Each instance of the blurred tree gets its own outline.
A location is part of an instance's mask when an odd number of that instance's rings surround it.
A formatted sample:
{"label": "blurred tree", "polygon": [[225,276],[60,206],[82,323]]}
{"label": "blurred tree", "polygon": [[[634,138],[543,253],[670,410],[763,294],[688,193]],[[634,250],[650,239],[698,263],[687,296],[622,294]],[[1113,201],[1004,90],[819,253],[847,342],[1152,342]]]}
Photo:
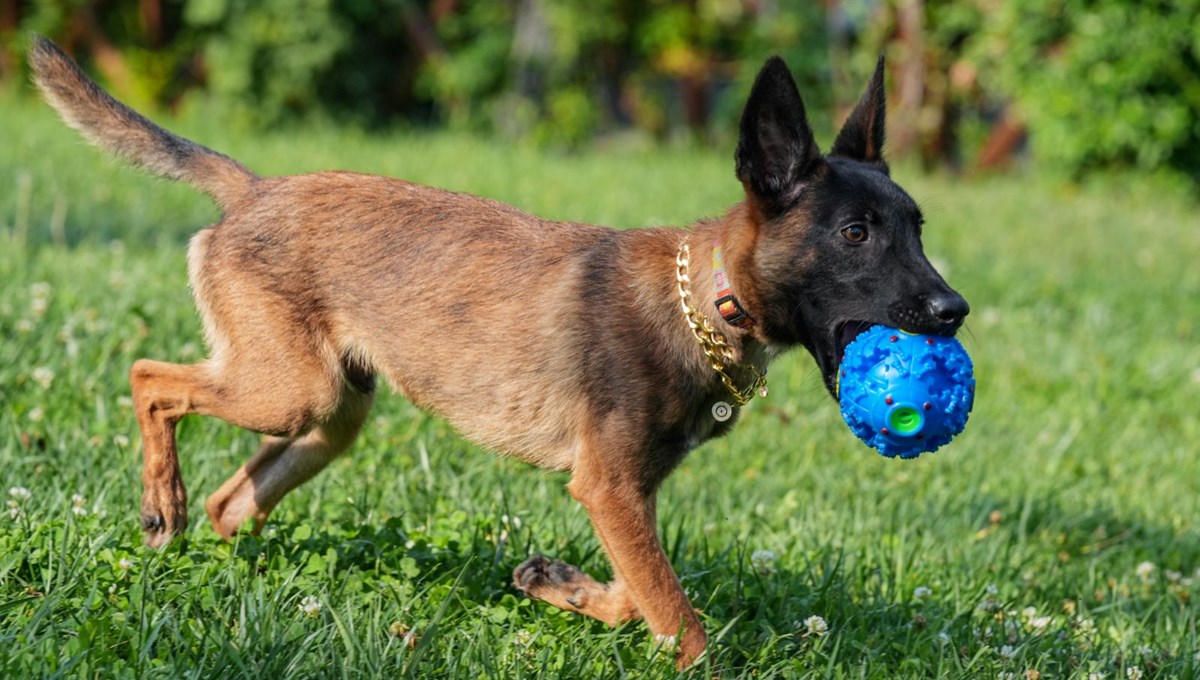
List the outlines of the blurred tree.
{"label": "blurred tree", "polygon": [[1013,113],[1031,129],[1031,142],[1039,160],[1046,161],[1077,175],[1105,167],[1130,166],[1145,169],[1172,167],[1200,180],[1200,0],[1157,0],[1142,2],[1115,0],[1012,0],[1003,3],[975,0],[987,9],[988,20],[973,41],[972,56],[978,60],[980,82],[986,90],[1012,98]]}
{"label": "blurred tree", "polygon": [[[323,0],[43,0],[30,7],[15,0],[0,0],[0,32],[7,22],[52,36],[98,73],[117,94],[138,104],[170,102],[199,83],[231,109],[232,120],[253,125],[270,125],[318,114],[378,125],[401,117],[415,121],[435,121],[459,128],[482,129],[569,145],[585,142],[599,132],[633,126],[660,138],[679,128],[700,139],[732,130],[750,79],[765,56],[781,52],[796,71],[811,106],[828,104],[828,70],[823,7],[801,0]],[[7,40],[5,53],[14,64],[20,60],[18,41]]]}
{"label": "blurred tree", "polygon": [[[88,67],[93,68],[120,97],[138,106],[169,103],[189,84],[195,85],[191,65],[196,48],[195,43],[181,27],[182,1],[158,0],[39,0],[35,3],[16,0],[0,0],[0,76],[17,75],[17,65],[23,64],[24,32],[37,32],[52,37]],[[18,30],[7,34],[5,26],[15,25]]]}
{"label": "blurred tree", "polygon": [[[378,126],[400,120],[479,130],[570,146],[631,127],[659,140],[673,136],[724,141],[734,134],[749,84],[766,56],[781,54],[791,67],[810,110],[829,109],[837,123],[854,103],[878,53],[889,57],[891,155],[918,154],[927,166],[1003,166],[1030,139],[1036,158],[1076,174],[1107,167],[1172,168],[1200,176],[1200,0],[669,0],[70,0],[0,0],[0,77],[13,77],[22,61],[20,30],[53,36],[125,99],[137,105],[171,105],[185,93],[207,89],[235,123],[264,126],[316,116]],[[822,127],[829,117],[814,114],[813,123]]]}

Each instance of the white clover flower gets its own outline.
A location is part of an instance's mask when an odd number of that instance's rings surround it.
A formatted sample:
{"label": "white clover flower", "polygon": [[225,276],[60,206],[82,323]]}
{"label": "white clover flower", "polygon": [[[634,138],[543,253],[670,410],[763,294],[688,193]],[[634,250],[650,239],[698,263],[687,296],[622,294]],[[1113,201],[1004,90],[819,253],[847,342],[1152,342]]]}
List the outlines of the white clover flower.
{"label": "white clover flower", "polygon": [[1091,619],[1078,619],[1076,623],[1076,629],[1079,634],[1084,637],[1091,637],[1095,635],[1097,631],[1094,621]]}
{"label": "white clover flower", "polygon": [[32,379],[43,389],[48,389],[51,385],[54,377],[54,373],[49,367],[41,366],[33,369],[31,373]]}
{"label": "white clover flower", "polygon": [[661,651],[671,652],[677,649],[678,643],[677,636],[673,635],[659,634],[654,634],[654,641]]}
{"label": "white clover flower", "polygon": [[988,583],[984,588],[985,593],[990,596],[995,596],[999,594],[999,590],[995,583]]}
{"label": "white clover flower", "polygon": [[978,604],[977,607],[980,611],[991,613],[999,610],[1000,606],[999,602],[995,599],[991,597],[987,597]]}
{"label": "white clover flower", "polygon": [[1131,666],[1126,669],[1126,677],[1130,680],[1141,680],[1143,677],[1143,673],[1141,669],[1137,666]]}
{"label": "white clover flower", "polygon": [[30,295],[34,298],[44,298],[49,297],[51,290],[50,283],[42,281],[31,284],[30,289]]}
{"label": "white clover flower", "polygon": [[82,517],[89,515],[87,508],[80,506],[72,506],[71,511],[75,516]]}
{"label": "white clover flower", "polygon": [[760,574],[769,574],[774,572],[774,563],[777,556],[773,551],[760,549],[755,551],[751,556],[751,564],[754,570]]}
{"label": "white clover flower", "polygon": [[802,622],[806,630],[806,634],[812,636],[822,636],[827,634],[829,630],[826,620],[820,616],[814,615],[807,618]]}
{"label": "white clover flower", "polygon": [[1104,680],[1106,677],[1104,673],[1098,672],[1090,672],[1087,677],[1088,680]]}
{"label": "white clover flower", "polygon": [[87,501],[86,497],[78,493],[76,493],[71,496],[72,504],[75,506],[80,507],[85,505]]}
{"label": "white clover flower", "polygon": [[32,298],[30,305],[31,311],[35,317],[43,317],[49,305],[48,299],[44,298]]}
{"label": "white clover flower", "polygon": [[951,643],[952,638],[947,630],[943,629],[938,635],[939,642],[943,645],[947,645]]}
{"label": "white clover flower", "polygon": [[127,571],[132,568],[134,564],[133,560],[127,557],[122,557],[118,562],[118,566],[122,571]]}
{"label": "white clover flower", "polygon": [[1182,573],[1178,571],[1170,570],[1164,570],[1164,576],[1167,581],[1174,583],[1179,583],[1182,579]]}
{"label": "white clover flower", "polygon": [[526,630],[523,629],[516,632],[514,636],[515,642],[520,646],[527,647],[532,643],[534,638],[533,634]]}
{"label": "white clover flower", "polygon": [[1009,659],[1013,658],[1016,654],[1016,650],[1013,646],[1009,645],[1004,645],[998,650],[998,654],[1005,659]]}
{"label": "white clover flower", "polygon": [[30,410],[27,415],[31,422],[37,422],[41,421],[44,417],[44,411],[41,406],[37,406]]}
{"label": "white clover flower", "polygon": [[321,611],[323,606],[317,597],[310,595],[303,598],[301,602],[298,606],[301,612],[308,616],[313,617],[317,616]]}
{"label": "white clover flower", "polygon": [[1153,580],[1153,576],[1158,567],[1153,562],[1147,561],[1143,561],[1135,567],[1135,572],[1139,578],[1145,583],[1148,583]]}
{"label": "white clover flower", "polygon": [[1052,616],[1042,616],[1040,617],[1034,617],[1028,620],[1028,624],[1033,631],[1040,634],[1048,628],[1052,621]]}
{"label": "white clover flower", "polygon": [[114,444],[120,447],[124,448],[130,446],[130,440],[128,436],[124,435],[115,435],[113,439]]}
{"label": "white clover flower", "polygon": [[932,590],[925,586],[919,586],[914,589],[913,594],[913,599],[923,599],[928,597],[932,595]]}
{"label": "white clover flower", "polygon": [[22,514],[21,509],[10,501],[10,504],[8,508],[8,514],[10,519],[14,521],[21,517]]}
{"label": "white clover flower", "polygon": [[14,500],[21,501],[29,500],[32,494],[28,489],[22,486],[9,487],[8,493]]}

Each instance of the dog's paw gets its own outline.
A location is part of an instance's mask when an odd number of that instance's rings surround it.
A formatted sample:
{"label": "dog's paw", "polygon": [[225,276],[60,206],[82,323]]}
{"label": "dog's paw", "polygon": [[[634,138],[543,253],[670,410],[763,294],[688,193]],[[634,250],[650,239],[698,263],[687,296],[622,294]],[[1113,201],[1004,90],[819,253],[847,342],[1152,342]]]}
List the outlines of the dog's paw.
{"label": "dog's paw", "polygon": [[591,577],[572,565],[559,561],[552,561],[543,556],[537,555],[528,559],[513,571],[513,586],[532,598],[543,600],[551,599],[547,597],[547,590],[558,591],[567,604],[577,609],[583,608],[587,603],[586,586],[594,583]]}
{"label": "dog's paw", "polygon": [[143,513],[141,517],[141,524],[145,544],[152,548],[160,548],[164,546],[183,531],[182,527],[175,527],[169,524],[161,514],[153,513]]}
{"label": "dog's paw", "polygon": [[148,492],[144,495],[140,517],[145,544],[153,548],[160,548],[185,531],[187,524],[186,492],[180,488],[169,490],[162,499]]}

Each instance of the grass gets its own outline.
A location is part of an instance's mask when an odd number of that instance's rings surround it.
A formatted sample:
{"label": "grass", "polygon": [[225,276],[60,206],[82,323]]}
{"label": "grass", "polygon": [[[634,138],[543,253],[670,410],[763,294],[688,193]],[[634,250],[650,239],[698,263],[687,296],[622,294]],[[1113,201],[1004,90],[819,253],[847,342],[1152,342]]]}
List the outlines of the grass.
{"label": "grass", "polygon": [[[695,450],[660,492],[660,524],[668,554],[709,626],[712,653],[696,677],[1017,677],[1033,669],[1048,677],[1200,677],[1196,600],[1200,597],[1200,326],[1200,225],[1192,202],[1135,182],[1109,181],[1082,188],[1004,177],[964,182],[898,169],[897,176],[926,207],[928,252],[975,308],[963,339],[976,364],[978,403],[966,432],[948,448],[913,462],[886,461],[858,444],[841,422],[806,355],[796,351],[771,368],[771,397],[754,403],[732,435]],[[557,556],[603,577],[609,571],[585,516],[561,487],[567,480],[482,451],[395,395],[383,395],[354,450],[282,503],[263,535],[222,543],[202,520],[202,499],[255,450],[257,437],[210,419],[187,419],[179,432],[194,521],[185,541],[158,553],[143,547],[137,527],[140,454],[125,372],[136,357],[195,361],[204,351],[185,281],[184,240],[217,214],[202,195],[128,170],[90,150],[35,103],[0,99],[0,126],[9,132],[0,160],[0,488],[9,505],[0,517],[0,677],[675,677],[676,670],[637,623],[616,630],[521,599],[508,583],[511,570],[532,552]],[[573,157],[445,134],[402,133],[373,137],[324,127],[256,136],[228,133],[213,122],[187,121],[173,125],[267,174],[339,167],[394,175],[498,198],[549,217],[630,226],[681,224],[720,211],[739,198],[728,152],[614,149]],[[827,635],[808,634],[804,621],[814,615],[828,622]]]}

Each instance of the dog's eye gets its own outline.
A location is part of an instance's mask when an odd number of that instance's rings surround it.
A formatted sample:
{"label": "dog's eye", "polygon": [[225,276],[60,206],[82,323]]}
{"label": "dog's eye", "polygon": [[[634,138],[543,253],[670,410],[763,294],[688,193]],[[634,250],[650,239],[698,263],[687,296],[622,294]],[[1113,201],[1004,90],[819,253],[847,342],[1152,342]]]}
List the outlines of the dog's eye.
{"label": "dog's eye", "polygon": [[848,241],[854,243],[862,243],[866,241],[868,237],[868,230],[864,225],[858,224],[853,224],[841,230],[842,236]]}

